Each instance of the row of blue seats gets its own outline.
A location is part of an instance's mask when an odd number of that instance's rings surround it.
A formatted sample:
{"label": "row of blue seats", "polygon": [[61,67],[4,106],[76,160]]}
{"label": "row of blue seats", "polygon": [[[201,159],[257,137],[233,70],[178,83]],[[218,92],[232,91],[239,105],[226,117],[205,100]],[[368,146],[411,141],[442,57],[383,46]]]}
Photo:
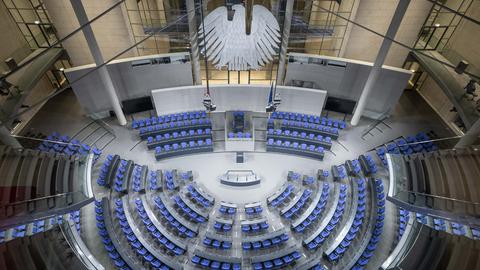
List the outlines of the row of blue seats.
{"label": "row of blue seats", "polygon": [[307,248],[307,249],[311,250],[315,249],[321,245],[331,234],[340,221],[343,215],[345,208],[346,199],[347,193],[347,187],[345,184],[341,184],[339,188],[340,189],[338,202],[336,208],[332,217],[325,228],[316,235],[314,239],[309,242],[304,242]]}
{"label": "row of blue seats", "polygon": [[286,267],[291,264],[297,260],[301,258],[301,254],[297,251],[295,251],[290,254],[286,255],[282,257],[271,260],[269,260],[262,262],[257,262],[252,264],[254,270],[272,269]]}
{"label": "row of blue seats", "polygon": [[147,182],[149,185],[149,189],[153,191],[154,191],[158,190],[162,188],[161,183],[158,183],[158,172],[156,171],[150,171],[148,174],[147,178]]}
{"label": "row of blue seats", "polygon": [[132,121],[132,125],[131,125],[133,129],[136,129],[147,126],[159,124],[179,121],[190,120],[205,118],[207,117],[206,112],[204,111],[194,111],[192,112],[188,112],[172,114],[158,116],[158,117],[154,116],[147,118],[135,120]]}
{"label": "row of blue seats", "polygon": [[278,205],[282,204],[294,191],[295,190],[295,186],[291,184],[288,184],[283,192],[278,196],[274,199],[272,200],[270,204],[275,207]]}
{"label": "row of blue seats", "polygon": [[336,127],[342,129],[346,128],[346,122],[342,120],[338,120],[331,118],[312,115],[307,114],[303,114],[288,112],[277,111],[272,113],[271,118],[276,119],[282,119],[299,121],[319,124]]}
{"label": "row of blue seats", "polygon": [[386,153],[395,154],[407,154],[407,155],[415,153],[425,152],[429,152],[438,150],[438,146],[431,142],[417,143],[418,142],[427,141],[431,139],[425,133],[421,132],[416,135],[417,136],[410,135],[406,137],[406,139],[401,138],[393,141],[393,142],[386,144],[386,146],[381,146],[376,149],[377,155],[381,159],[383,163],[386,167],[387,163],[385,156]]}
{"label": "row of blue seats", "polygon": [[233,215],[235,214],[237,209],[233,207],[229,207],[224,205],[221,205],[219,209],[219,210],[222,214],[226,214]]}
{"label": "row of blue seats", "polygon": [[357,175],[359,175],[361,171],[361,167],[360,163],[358,159],[354,159],[352,160],[351,161],[351,165],[352,163],[354,173]]}
{"label": "row of blue seats", "polygon": [[219,249],[227,250],[231,248],[232,246],[232,242],[230,241],[221,241],[216,239],[208,238],[210,237],[205,237],[203,241],[203,244],[208,247]]}
{"label": "row of blue seats", "polygon": [[177,131],[170,133],[159,134],[154,137],[151,136],[147,137],[147,143],[152,144],[157,143],[161,143],[162,141],[166,141],[174,139],[178,139],[186,137],[190,137],[206,135],[211,135],[211,131],[210,127],[205,129],[198,129],[196,130],[192,129],[188,130],[188,132],[185,130],[178,132]]}
{"label": "row of blue seats", "polygon": [[196,202],[201,205],[205,207],[210,207],[212,206],[212,202],[206,198],[197,191],[194,186],[190,184],[190,185],[187,186],[187,190],[190,197]]}
{"label": "row of blue seats", "polygon": [[181,144],[175,143],[171,145],[168,144],[163,146],[164,147],[159,146],[155,147],[155,153],[156,155],[160,155],[166,152],[174,152],[180,150],[192,149],[202,147],[208,146],[212,146],[212,140],[208,137],[205,141],[201,140],[195,141],[190,141],[187,143],[186,141],[179,143]]}
{"label": "row of blue seats", "polygon": [[[45,220],[37,220],[32,223],[32,228],[31,233],[32,235],[38,233],[43,232],[47,230],[46,226],[52,227],[58,224],[62,224],[63,220],[63,216],[55,216],[57,217],[52,217]],[[13,229],[11,237],[12,239],[25,237],[27,234],[27,224],[23,224],[15,227]],[[69,219],[73,221],[77,231],[80,232],[80,211],[77,210],[69,213]],[[6,231],[0,231],[0,244],[5,242]]]}
{"label": "row of blue seats", "polygon": [[286,242],[289,240],[288,234],[284,233],[280,235],[269,239],[265,239],[260,241],[246,242],[242,242],[242,246],[243,250],[251,250],[255,251],[260,249],[264,249],[276,246]]}
{"label": "row of blue seats", "polygon": [[306,185],[313,185],[315,182],[315,178],[312,176],[307,176],[303,178],[303,184]]}
{"label": "row of blue seats", "polygon": [[99,175],[97,179],[97,184],[101,186],[105,186],[109,170],[113,163],[114,156],[109,154],[106,158],[104,162],[101,167]]}
{"label": "row of blue seats", "polygon": [[191,129],[192,127],[199,126],[208,125],[206,126],[211,126],[211,121],[208,117],[204,119],[193,120],[189,120],[174,122],[159,124],[146,127],[143,127],[139,129],[139,134],[142,135],[149,133],[156,132],[161,132],[169,129],[180,128],[184,128],[187,130]]}
{"label": "row of blue seats", "polygon": [[355,238],[363,223],[363,220],[365,216],[366,206],[366,184],[365,180],[361,179],[355,179],[358,187],[358,194],[357,207],[354,219],[349,230],[338,246],[329,254],[327,254],[327,257],[330,262],[336,262],[339,258],[343,256],[346,251],[350,246]]}
{"label": "row of blue seats", "polygon": [[179,195],[174,195],[173,200],[178,208],[182,214],[188,216],[193,222],[198,223],[203,223],[207,221],[205,217],[198,213],[193,209],[188,206]]}
{"label": "row of blue seats", "polygon": [[347,176],[347,171],[344,165],[343,164],[341,165],[336,166],[336,172],[333,173],[333,175],[337,175],[339,179],[345,179]]}
{"label": "row of blue seats", "polygon": [[309,189],[305,189],[300,197],[300,198],[288,211],[284,212],[282,216],[288,219],[290,219],[294,216],[296,216],[299,211],[305,206],[307,201],[310,197],[313,192]]}
{"label": "row of blue seats", "polygon": [[375,179],[374,182],[377,193],[377,198],[383,198],[377,200],[377,216],[373,233],[367,246],[360,257],[352,268],[352,270],[363,270],[366,266],[370,258],[373,256],[381,236],[384,224],[385,212],[385,205],[384,186],[382,180],[378,179]]}
{"label": "row of blue seats", "polygon": [[234,263],[222,262],[205,258],[203,258],[197,255],[194,255],[191,260],[195,265],[209,269],[233,270],[241,270],[241,263]]}
{"label": "row of blue seats", "polygon": [[155,197],[154,198],[154,202],[156,206],[159,210],[162,216],[170,225],[173,228],[181,235],[185,235],[186,237],[191,238],[195,237],[197,234],[196,232],[192,231],[186,227],[177,220],[175,218],[169,211],[164,204],[159,196]]}
{"label": "row of blue seats", "polygon": [[[458,223],[454,222],[450,222],[451,227],[453,235],[465,236],[467,235],[467,231],[469,227],[463,224]],[[437,218],[433,218],[433,228],[436,230],[442,231],[446,231],[447,230],[447,226],[445,220]],[[418,222],[423,224],[426,225],[428,224],[427,216],[420,213],[416,213],[416,217]]]}
{"label": "row of blue seats", "polygon": [[371,174],[373,174],[377,173],[378,169],[377,165],[375,161],[371,155],[367,154],[365,155],[364,155],[367,161],[367,165],[369,166]]}
{"label": "row of blue seats", "polygon": [[245,211],[247,215],[260,214],[264,211],[263,210],[261,206],[259,204],[258,206],[250,207],[245,207]]}
{"label": "row of blue seats", "polygon": [[402,208],[399,208],[399,229],[397,239],[398,240],[401,238],[405,230],[410,216],[410,212]]}
{"label": "row of blue seats", "polygon": [[326,206],[328,200],[330,188],[330,186],[328,183],[324,183],[322,189],[320,198],[315,207],[312,211],[302,222],[295,226],[292,226],[292,228],[295,232],[299,233],[303,232],[306,229],[315,221],[320,217],[322,213]]}
{"label": "row of blue seats", "polygon": [[260,221],[262,222],[247,224],[242,224],[241,227],[242,232],[248,233],[249,232],[258,232],[262,230],[267,230],[269,227],[269,225],[267,221]]}
{"label": "row of blue seats", "polygon": [[82,156],[86,156],[90,153],[94,153],[94,163],[97,161],[102,152],[101,150],[96,147],[92,147],[87,144],[82,144],[79,140],[73,139],[72,141],[68,135],[61,135],[57,132],[54,132],[50,135],[39,145],[38,150],[45,152],[50,152],[63,153],[69,156],[78,154]]}
{"label": "row of blue seats", "polygon": [[143,182],[142,175],[142,167],[138,165],[135,165],[133,171],[133,176],[132,189],[136,192],[140,192],[142,185],[142,180]]}
{"label": "row of blue seats", "polygon": [[307,137],[307,133],[303,132],[292,131],[285,129],[287,130],[275,129],[277,130],[272,129],[268,129],[267,134],[268,135],[274,135],[278,136],[291,137],[292,139],[297,138],[306,139],[316,141],[323,143],[330,144],[332,143],[332,139],[328,136],[316,135],[312,133],[309,133]]}
{"label": "row of blue seats", "polygon": [[141,219],[147,231],[149,231],[152,236],[157,239],[160,244],[173,253],[178,256],[183,255],[186,250],[176,245],[172,242],[164,235],[158,230],[148,216],[145,209],[142,201],[139,197],[135,199],[135,204],[137,212]]}
{"label": "row of blue seats", "polygon": [[304,143],[300,144],[297,142],[290,143],[292,142],[288,141],[276,140],[274,143],[274,139],[270,138],[269,138],[267,142],[267,146],[268,145],[279,147],[289,148],[318,153],[320,154],[324,154],[324,148],[321,146],[315,147],[315,145],[308,145]]}
{"label": "row of blue seats", "polygon": [[122,190],[123,182],[126,181],[127,165],[129,163],[125,160],[120,160],[120,162],[117,170],[115,175],[114,184],[114,190],[118,192],[121,192]]}
{"label": "row of blue seats", "polygon": [[159,260],[145,248],[135,235],[128,222],[123,207],[123,203],[121,199],[115,199],[115,212],[121,228],[127,240],[132,248],[145,262],[149,263],[154,267],[153,261],[159,262]]}
{"label": "row of blue seats", "polygon": [[252,133],[246,132],[245,133],[241,132],[233,133],[235,132],[230,132],[228,133],[228,137],[229,139],[238,138],[245,138],[250,139],[252,137],[251,134]]}
{"label": "row of blue seats", "polygon": [[[96,225],[99,231],[99,235],[106,250],[109,256],[113,261],[115,266],[120,269],[124,269],[126,270],[130,269],[130,268],[123,259],[117,251],[113,244],[111,239],[106,229],[102,204],[102,201],[95,201],[96,223]],[[159,267],[161,264],[159,261]]]}
{"label": "row of blue seats", "polygon": [[302,176],[303,175],[297,172],[289,171],[288,176],[287,174],[287,179],[288,179],[292,181],[300,181]]}
{"label": "row of blue seats", "polygon": [[164,173],[164,177],[166,185],[168,190],[174,190],[177,186],[177,185],[174,178],[174,172],[169,170],[166,170]]}
{"label": "row of blue seats", "polygon": [[231,231],[233,225],[217,221],[215,221],[214,226],[213,226],[216,231],[223,232],[227,232]]}
{"label": "row of blue seats", "polygon": [[[284,129],[289,129],[287,128],[294,129],[310,131],[316,133],[321,133],[325,135],[330,135],[336,138],[338,137],[339,133],[339,128],[336,127],[332,127],[324,125],[305,122],[289,120],[283,120],[281,123],[281,128]],[[267,124],[268,128],[272,128],[275,126],[274,123],[273,119],[269,119],[268,123]]]}

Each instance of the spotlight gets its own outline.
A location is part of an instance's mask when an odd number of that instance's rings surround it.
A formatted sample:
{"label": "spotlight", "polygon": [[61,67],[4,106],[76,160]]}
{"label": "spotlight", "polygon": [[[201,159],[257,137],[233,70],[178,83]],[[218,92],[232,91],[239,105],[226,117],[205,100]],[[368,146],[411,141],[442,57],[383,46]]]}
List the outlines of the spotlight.
{"label": "spotlight", "polygon": [[206,93],[204,96],[203,102],[202,102],[204,107],[205,107],[208,112],[212,112],[216,110],[216,105],[213,103],[211,98],[209,94]]}

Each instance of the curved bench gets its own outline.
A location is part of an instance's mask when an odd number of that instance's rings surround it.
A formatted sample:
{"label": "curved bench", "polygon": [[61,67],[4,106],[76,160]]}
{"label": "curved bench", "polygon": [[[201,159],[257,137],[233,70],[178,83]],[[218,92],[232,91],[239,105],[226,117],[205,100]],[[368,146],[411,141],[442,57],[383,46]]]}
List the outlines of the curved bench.
{"label": "curved bench", "polygon": [[308,134],[304,132],[299,133],[296,131],[291,132],[289,129],[280,130],[282,129],[273,130],[275,129],[267,129],[267,139],[271,138],[275,140],[288,141],[293,141],[297,142],[301,144],[315,145],[316,147],[321,146],[325,149],[331,149],[332,145],[330,137],[324,137],[321,135],[316,135],[313,133]]}
{"label": "curved bench", "polygon": [[233,224],[233,220],[229,219],[224,219],[216,216],[213,227],[218,232],[227,232],[231,231]]}
{"label": "curved bench", "polygon": [[376,249],[378,243],[383,230],[385,214],[385,203],[384,190],[383,182],[379,179],[375,179],[374,182],[372,201],[373,208],[371,212],[371,216],[368,231],[368,235],[363,236],[363,241],[362,245],[358,249],[362,253],[357,253],[350,262],[349,267],[354,270],[359,270],[364,268],[367,264],[369,260],[374,254],[373,254]]}
{"label": "curved bench", "polygon": [[181,142],[194,140],[192,141],[211,139],[212,137],[211,130],[212,129],[208,128],[204,130],[202,129],[196,129],[198,130],[191,129],[187,131],[183,129],[180,133],[176,132],[171,133],[165,133],[161,135],[160,134],[153,137],[147,137],[147,147],[149,150],[154,149],[159,146],[171,145],[175,143],[180,144]]}
{"label": "curved bench", "polygon": [[193,120],[188,120],[175,122],[171,122],[167,124],[166,123],[162,124],[158,124],[154,126],[150,126],[139,129],[139,133],[141,140],[145,140],[149,137],[156,137],[157,135],[161,135],[167,133],[180,132],[185,131],[189,132],[190,129],[211,129],[212,125],[210,119],[206,118],[205,119]]}
{"label": "curved bench", "polygon": [[174,230],[180,235],[190,238],[192,238],[198,235],[198,226],[192,225],[182,217],[176,213],[169,204],[164,203],[165,199],[163,193],[158,196],[153,197],[154,202],[156,206],[159,210],[164,219],[169,223],[171,228]]}
{"label": "curved bench", "polygon": [[265,234],[256,236],[247,236],[242,238],[242,250],[248,250],[257,251],[260,249],[264,249],[276,247],[288,241],[289,237],[285,229],[284,228],[279,230]]}
{"label": "curved bench", "polygon": [[231,256],[224,256],[207,252],[197,249],[193,253],[191,261],[195,264],[199,266],[212,269],[233,270],[242,270],[241,264],[242,266],[242,258],[235,257]]}
{"label": "curved bench", "polygon": [[144,225],[146,231],[148,231],[152,238],[157,240],[160,246],[164,247],[166,251],[170,252],[174,255],[180,256],[184,254],[187,248],[187,246],[182,242],[178,240],[166,230],[163,227],[152,213],[147,211],[152,211],[148,208],[145,208],[144,202],[145,198],[136,197],[133,201],[135,205],[137,215]]}
{"label": "curved bench", "polygon": [[237,208],[238,208],[237,204],[230,203],[222,201],[220,204],[220,208],[219,209],[220,213],[227,215],[233,215],[237,212]]}
{"label": "curved bench", "polygon": [[322,222],[314,232],[310,236],[303,240],[303,244],[307,249],[311,250],[316,249],[320,245],[329,237],[336,226],[340,221],[342,217],[344,212],[347,194],[347,186],[344,184],[340,184],[338,187],[338,196],[336,198],[334,203],[335,207],[332,207],[330,211]]}
{"label": "curved bench", "polygon": [[240,187],[257,185],[260,184],[261,178],[257,175],[251,170],[227,170],[227,172],[220,177],[220,180],[221,184],[232,186],[240,186]]}
{"label": "curved bench", "polygon": [[289,183],[288,184],[284,184],[281,188],[273,194],[268,197],[267,200],[267,204],[274,206],[276,206],[283,203],[283,201],[287,199],[293,192],[295,190],[295,186],[293,184]]}
{"label": "curved bench", "polygon": [[266,147],[267,151],[277,152],[302,156],[316,159],[323,160],[324,154],[324,148],[319,146],[320,147],[315,147],[314,145],[310,145],[307,149],[307,145],[305,144],[300,145],[296,142],[290,143],[290,141],[282,141],[280,140],[274,141],[272,137],[267,140],[267,145]]}
{"label": "curved bench", "polygon": [[215,234],[207,231],[204,238],[203,243],[206,246],[212,248],[227,250],[231,248],[232,246],[232,241],[233,243],[232,237]]}
{"label": "curved bench", "polygon": [[163,148],[158,145],[155,149],[155,156],[157,160],[161,160],[161,159],[173,157],[193,154],[197,153],[212,152],[213,150],[213,142],[209,138],[204,141],[203,140],[193,141],[185,141],[180,144],[175,143],[171,146],[166,144]]}
{"label": "curved bench", "polygon": [[297,214],[297,212],[301,211],[310,197],[313,191],[309,189],[305,189],[302,193],[302,194],[296,197],[286,206],[280,211],[280,215],[288,219],[290,219]]}
{"label": "curved bench", "polygon": [[266,230],[270,227],[269,226],[267,218],[263,217],[262,218],[243,220],[240,223],[242,232],[246,233],[251,232],[258,232],[262,230]]}
{"label": "curved bench", "polygon": [[132,125],[131,126],[134,130],[142,127],[146,127],[152,125],[160,124],[179,121],[190,120],[197,119],[206,118],[207,116],[205,111],[192,111],[188,112],[183,112],[171,114],[157,116],[153,116],[149,118],[145,118],[132,121]]}
{"label": "curved bench", "polygon": [[100,201],[95,201],[96,223],[101,238],[105,248],[109,256],[113,261],[115,266],[119,268],[129,267],[131,269],[135,269],[141,266],[128,255],[128,251],[124,249],[124,245],[121,243],[116,234],[113,230],[113,223],[112,218],[110,214],[109,204],[109,200],[105,197]]}
{"label": "curved bench", "polygon": [[307,228],[316,220],[320,217],[323,211],[326,206],[329,195],[330,187],[329,183],[323,183],[321,192],[317,192],[316,197],[314,198],[312,203],[298,219],[291,224],[291,227],[295,232],[300,233],[304,231]]}
{"label": "curved bench", "polygon": [[[141,245],[140,248],[134,247],[132,244],[132,247],[136,248],[138,254],[143,257],[143,260],[148,263],[155,267],[154,261],[157,260],[172,269],[178,270],[183,269],[182,265],[173,259],[161,253],[155,248],[144,238],[143,234],[135,224],[129,208],[128,196],[123,196],[121,200],[121,208],[123,209],[127,223],[122,226],[122,228],[127,237],[133,234]],[[127,229],[130,228],[131,232],[127,235],[125,229]],[[142,249],[146,250],[144,255]],[[134,243],[128,239],[131,244]],[[153,257],[148,256],[150,253]],[[121,199],[117,199],[116,203]]]}
{"label": "curved bench", "polygon": [[189,200],[184,199],[185,195],[184,195],[183,191],[175,195],[171,198],[175,203],[179,212],[182,212],[183,215],[189,217],[190,220],[196,223],[204,223],[208,220],[209,216],[208,212],[207,212],[202,209],[201,209],[194,204]]}
{"label": "curved bench", "polygon": [[187,187],[189,197],[196,201],[199,204],[205,207],[209,207],[213,206],[215,202],[215,198],[198,187],[196,183],[190,183]]}
{"label": "curved bench", "polygon": [[250,257],[250,259],[253,269],[258,270],[276,268],[283,267],[294,264],[297,260],[301,258],[301,254],[299,250],[298,250],[296,246],[292,246],[287,248],[279,250],[274,253],[265,254],[265,255],[254,256]]}
{"label": "curved bench", "polygon": [[[338,261],[338,260],[346,251],[351,245],[357,234],[362,226],[365,215],[366,205],[366,180],[359,178],[361,179],[355,179],[357,186],[353,185],[353,189],[352,196],[353,200],[351,206],[351,211],[349,216],[347,221],[340,232],[336,237],[334,242],[327,248],[324,254],[329,261],[332,262]],[[354,210],[356,214],[353,214],[352,210]]]}

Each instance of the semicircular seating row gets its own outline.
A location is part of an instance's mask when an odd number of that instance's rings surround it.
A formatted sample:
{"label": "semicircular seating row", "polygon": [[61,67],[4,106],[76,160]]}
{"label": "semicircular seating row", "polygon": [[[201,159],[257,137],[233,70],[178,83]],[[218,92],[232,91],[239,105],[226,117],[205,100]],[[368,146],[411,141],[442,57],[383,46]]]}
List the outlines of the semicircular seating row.
{"label": "semicircular seating row", "polygon": [[149,118],[134,120],[132,122],[132,128],[139,130],[140,139],[147,141],[147,149],[155,149],[154,153],[157,160],[171,157],[196,153],[207,152],[213,151],[213,146],[211,130],[212,124],[205,111],[194,111],[158,116],[153,116]]}
{"label": "semicircular seating row", "polygon": [[[349,263],[356,269],[362,269],[374,253],[382,232],[385,200],[381,180],[371,181],[361,177],[366,169],[371,176],[369,159],[364,156],[336,167],[342,167],[346,176],[337,179],[344,183],[324,183],[329,174],[319,173],[317,179],[289,171],[286,184],[265,200],[269,211],[276,212],[290,228],[273,230],[264,214],[265,210],[261,202],[244,205],[242,211],[236,203],[218,202],[194,182],[191,172],[165,171],[149,171],[146,166],[141,166],[116,156],[108,156],[100,171],[102,180],[98,183],[113,188],[110,201],[97,202],[98,208],[109,212],[110,221],[105,223],[103,218],[98,217],[100,233],[105,241],[107,250],[117,266],[122,269],[126,266],[134,269],[139,265],[164,269],[174,269],[190,255],[189,262],[206,269],[239,269],[245,261],[240,257],[232,256],[234,237],[232,230],[240,229],[241,247],[246,257],[251,252],[262,251],[262,255],[250,254],[248,262],[253,269],[265,269],[280,268],[290,265],[301,266],[307,261],[301,254],[307,254],[308,263],[316,262],[312,269],[321,269],[326,258],[331,263]],[[301,235],[304,249],[313,251],[322,246],[325,254],[306,253],[292,244],[297,240],[291,237],[291,233]],[[195,243],[197,238],[200,244],[196,249],[188,252],[190,243]],[[355,261],[342,262],[342,257],[355,258]],[[209,215],[214,208],[218,209],[216,218]],[[361,237],[369,239],[368,245],[362,245]],[[205,234],[204,227],[214,229]],[[347,175],[357,180],[349,181]],[[243,215],[247,219],[236,220]],[[340,239],[333,235],[344,235]],[[332,171],[332,176],[339,173]]]}

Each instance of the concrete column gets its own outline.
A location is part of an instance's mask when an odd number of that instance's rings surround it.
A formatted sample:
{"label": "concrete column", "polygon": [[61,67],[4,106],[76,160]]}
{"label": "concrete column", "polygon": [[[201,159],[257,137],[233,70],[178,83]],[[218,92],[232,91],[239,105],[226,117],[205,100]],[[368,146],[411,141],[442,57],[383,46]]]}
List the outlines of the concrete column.
{"label": "concrete column", "polygon": [[12,137],[10,131],[3,125],[1,125],[0,128],[0,141],[4,143],[6,145],[10,146],[14,148],[22,148],[22,146],[15,137]]}
{"label": "concrete column", "polygon": [[198,28],[196,23],[195,8],[195,0],[186,0],[186,6],[188,14],[188,19],[189,33],[191,52],[191,60],[193,72],[194,84],[198,85],[202,84],[201,78],[200,65],[199,53],[198,42]]}
{"label": "concrete column", "polygon": [[[354,127],[358,124],[369,98],[370,93],[377,81],[381,70],[391,45],[392,41],[386,38],[384,38],[379,51],[377,55],[376,59],[367,79],[353,115],[351,123]],[[400,0],[397,6],[394,14],[387,31],[386,36],[391,39],[394,39],[397,32],[408,7],[410,0]]]}
{"label": "concrete column", "polygon": [[[98,70],[101,79],[109,97],[110,103],[117,117],[117,119],[120,125],[126,125],[127,123],[125,116],[123,112],[116,92],[113,83],[109,74],[106,66],[101,66]],[[104,64],[104,60],[97,42],[92,29],[90,25],[86,25],[82,30],[89,47],[91,53],[97,66]],[[82,3],[81,0],[70,0],[71,3],[80,25],[82,25],[88,22],[88,18]]]}
{"label": "concrete column", "polygon": [[478,119],[471,127],[466,133],[457,143],[454,148],[464,148],[473,145],[475,142],[480,136],[480,119]]}
{"label": "concrete column", "polygon": [[276,81],[278,85],[284,85],[285,72],[286,64],[287,53],[288,43],[291,26],[292,19],[293,15],[293,10],[294,0],[287,0],[285,11],[285,16],[283,28],[283,34],[280,54]]}

